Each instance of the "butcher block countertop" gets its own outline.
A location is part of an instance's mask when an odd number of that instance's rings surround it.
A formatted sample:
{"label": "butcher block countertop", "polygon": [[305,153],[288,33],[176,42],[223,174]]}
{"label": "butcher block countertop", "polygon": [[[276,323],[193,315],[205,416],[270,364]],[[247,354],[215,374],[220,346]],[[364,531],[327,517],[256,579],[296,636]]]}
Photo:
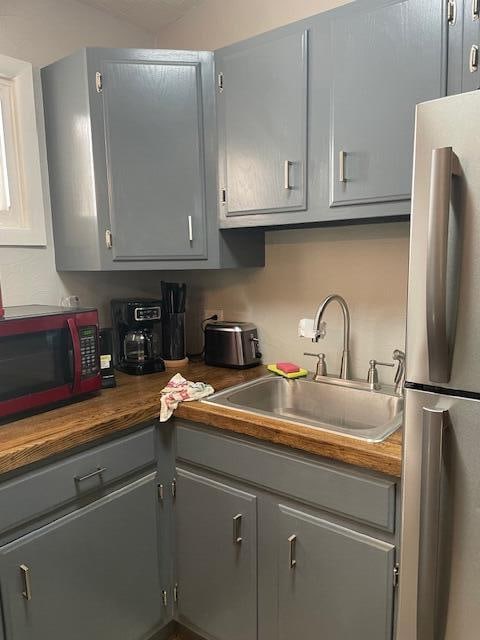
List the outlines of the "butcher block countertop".
{"label": "butcher block countertop", "polygon": [[[171,369],[166,372],[137,377],[116,372],[117,386],[83,400],[32,416],[0,425],[0,473],[10,472],[29,464],[34,463],[135,426],[158,418],[160,391],[176,371]],[[370,443],[328,432],[253,414],[195,401],[181,404],[175,413],[176,417],[193,421],[223,430],[251,436],[260,440],[276,443],[343,462],[400,477],[401,467],[402,435],[400,430],[381,443]],[[203,363],[191,363],[179,370],[188,380],[209,382],[218,391],[265,375],[267,369],[263,366],[245,370],[237,370],[207,366]]]}

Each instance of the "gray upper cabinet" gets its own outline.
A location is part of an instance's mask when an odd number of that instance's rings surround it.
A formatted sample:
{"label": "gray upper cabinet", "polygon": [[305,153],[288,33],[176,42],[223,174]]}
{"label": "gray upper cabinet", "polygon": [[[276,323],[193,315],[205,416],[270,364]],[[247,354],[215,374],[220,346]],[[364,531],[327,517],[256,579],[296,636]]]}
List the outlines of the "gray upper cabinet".
{"label": "gray upper cabinet", "polygon": [[480,3],[476,0],[451,0],[447,2],[448,40],[448,94],[451,95],[480,89],[480,62],[479,58],[480,38]]}
{"label": "gray upper cabinet", "polygon": [[295,637],[304,640],[315,640],[320,637],[331,640],[390,640],[392,636],[394,547],[390,544],[356,532],[328,521],[280,504],[278,508],[278,607],[279,615],[278,622],[278,640],[290,640]]}
{"label": "gray upper cabinet", "polygon": [[232,234],[219,232],[216,213],[217,197],[214,68],[212,53],[204,52],[93,48],[80,51],[43,69],[42,76],[56,261],[58,270],[114,270],[208,268],[264,265],[263,235],[259,232]]}
{"label": "gray upper cabinet", "polygon": [[[409,215],[415,109],[418,102],[442,97],[446,91],[446,52],[447,20],[444,0],[359,0],[215,52],[216,71],[223,72],[224,90],[218,96],[219,160],[219,183],[226,186],[226,203],[220,206],[220,223],[224,228],[397,218]],[[287,134],[293,149],[304,149],[303,104],[300,99],[306,95],[307,155],[304,165],[304,183],[297,183],[295,157],[289,158],[280,147]],[[281,162],[292,160],[292,188],[281,195]],[[272,198],[272,192],[293,204],[300,195],[302,206],[288,208]],[[305,83],[301,85],[305,68],[299,53],[301,39],[308,58]],[[260,52],[275,50],[275,59],[264,65]],[[287,117],[286,134],[281,128]]]}
{"label": "gray upper cabinet", "polygon": [[215,55],[218,78],[218,120],[220,151],[219,168],[221,196],[220,201],[220,213],[222,217],[291,211],[306,209],[307,92],[308,30],[302,29],[289,33],[278,32],[218,51]]}
{"label": "gray upper cabinet", "polygon": [[333,74],[332,85],[331,142],[331,204],[335,205],[402,200],[410,199],[415,108],[415,104],[441,96],[442,85],[442,64],[441,49],[442,15],[441,2],[420,2],[416,0],[398,0],[394,2],[384,2],[368,10],[357,11],[332,21]]}
{"label": "gray upper cabinet", "polygon": [[255,640],[257,633],[257,544],[256,496],[205,476],[192,473],[183,469],[177,469],[176,528],[177,579],[179,584],[178,621],[209,640]]}
{"label": "gray upper cabinet", "polygon": [[24,536],[0,549],[0,579],[6,640],[106,640],[137,639],[150,637],[162,627],[165,614],[159,575],[156,475],[152,473],[78,510]]}
{"label": "gray upper cabinet", "polygon": [[114,260],[147,260],[193,258],[207,258],[206,233],[205,167],[203,146],[200,62],[167,62],[107,61],[101,63],[103,105],[111,222],[114,241],[112,247]]}

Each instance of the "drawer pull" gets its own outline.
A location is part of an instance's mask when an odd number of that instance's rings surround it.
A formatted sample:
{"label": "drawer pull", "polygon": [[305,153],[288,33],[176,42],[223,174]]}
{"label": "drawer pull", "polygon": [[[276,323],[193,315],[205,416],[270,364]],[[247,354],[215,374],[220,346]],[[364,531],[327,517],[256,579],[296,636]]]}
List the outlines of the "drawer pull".
{"label": "drawer pull", "polygon": [[297,564],[296,555],[296,545],[297,537],[296,535],[292,535],[288,538],[289,546],[289,565],[291,569],[295,568],[296,564]]}
{"label": "drawer pull", "polygon": [[27,601],[31,601],[32,595],[30,573],[29,567],[22,563],[19,568],[21,573],[24,585],[24,590],[22,591],[22,595]]}
{"label": "drawer pull", "polygon": [[77,484],[97,476],[99,476],[100,480],[102,480],[101,475],[108,469],[105,467],[98,467],[97,469],[85,475],[81,476],[76,476],[75,475],[74,480]]}
{"label": "drawer pull", "polygon": [[239,544],[242,542],[241,531],[242,518],[242,514],[237,514],[233,519],[233,543],[235,544]]}

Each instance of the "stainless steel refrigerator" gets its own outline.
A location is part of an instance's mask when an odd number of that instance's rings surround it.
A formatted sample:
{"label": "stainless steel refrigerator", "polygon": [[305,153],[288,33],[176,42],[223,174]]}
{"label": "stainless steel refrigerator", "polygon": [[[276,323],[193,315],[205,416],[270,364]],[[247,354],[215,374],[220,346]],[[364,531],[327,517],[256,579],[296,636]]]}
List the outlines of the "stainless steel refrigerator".
{"label": "stainless steel refrigerator", "polygon": [[407,324],[407,354],[402,493],[402,519],[396,640],[478,640],[480,636],[480,127],[480,95],[480,91],[420,104],[417,108],[411,229]]}

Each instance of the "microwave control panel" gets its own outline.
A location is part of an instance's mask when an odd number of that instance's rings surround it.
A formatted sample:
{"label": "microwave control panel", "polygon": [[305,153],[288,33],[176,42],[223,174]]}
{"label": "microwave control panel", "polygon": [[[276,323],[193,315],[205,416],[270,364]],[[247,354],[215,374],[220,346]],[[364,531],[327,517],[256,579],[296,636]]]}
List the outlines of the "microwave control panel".
{"label": "microwave control panel", "polygon": [[81,355],[81,374],[83,378],[89,377],[97,374],[99,370],[99,356],[97,334],[96,326],[85,326],[83,327],[79,327],[79,332]]}

